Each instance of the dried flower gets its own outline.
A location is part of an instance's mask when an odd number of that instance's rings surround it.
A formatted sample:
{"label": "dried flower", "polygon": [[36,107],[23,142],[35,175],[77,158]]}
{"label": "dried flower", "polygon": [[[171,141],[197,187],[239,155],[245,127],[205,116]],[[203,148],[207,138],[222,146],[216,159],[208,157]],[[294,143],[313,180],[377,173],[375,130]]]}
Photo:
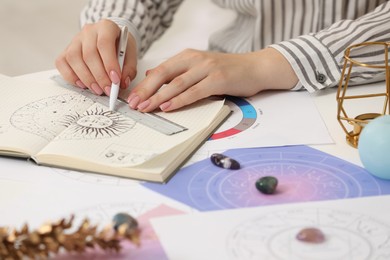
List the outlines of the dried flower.
{"label": "dried flower", "polygon": [[44,224],[36,230],[30,231],[27,223],[19,230],[13,229],[6,227],[0,227],[0,259],[9,260],[29,258],[34,259],[46,259],[51,255],[59,253],[60,250],[64,250],[67,252],[75,252],[79,253],[84,252],[88,249],[92,249],[98,247],[106,251],[112,251],[119,252],[121,248],[120,243],[123,240],[128,240],[137,245],[140,243],[139,236],[140,231],[137,224],[130,227],[125,223],[116,228],[108,226],[99,231],[96,225],[91,225],[88,219],[84,219],[76,231],[70,233],[69,229],[73,226],[72,225],[75,216],[71,216],[68,220],[64,218],[54,223]]}

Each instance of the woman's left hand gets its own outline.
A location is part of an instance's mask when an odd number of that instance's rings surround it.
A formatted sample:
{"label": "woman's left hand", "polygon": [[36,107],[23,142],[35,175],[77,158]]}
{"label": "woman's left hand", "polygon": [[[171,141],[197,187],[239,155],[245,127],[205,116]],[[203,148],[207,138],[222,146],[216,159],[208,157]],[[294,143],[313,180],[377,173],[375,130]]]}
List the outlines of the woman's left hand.
{"label": "woman's left hand", "polygon": [[[198,100],[214,95],[227,95],[248,97],[266,89],[289,89],[295,86],[297,82],[297,78],[289,63],[278,51],[272,48],[268,48],[257,52],[242,54],[231,54],[201,51],[189,49],[185,50],[154,68],[146,72],[146,76],[131,92],[128,98],[129,106],[133,109],[137,109],[143,112],[149,112],[154,110],[159,107],[163,111],[171,111],[190,104]],[[160,87],[166,84],[163,88]]]}

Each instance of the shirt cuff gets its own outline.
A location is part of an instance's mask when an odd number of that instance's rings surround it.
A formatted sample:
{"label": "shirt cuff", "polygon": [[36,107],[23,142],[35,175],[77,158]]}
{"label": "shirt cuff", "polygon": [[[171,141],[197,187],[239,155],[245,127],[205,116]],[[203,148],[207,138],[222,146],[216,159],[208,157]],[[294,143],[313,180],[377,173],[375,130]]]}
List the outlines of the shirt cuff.
{"label": "shirt cuff", "polygon": [[289,62],[297,76],[299,81],[297,85],[291,90],[297,90],[302,88],[302,86],[311,93],[324,88],[337,86],[341,75],[341,72],[339,64],[329,49],[316,38],[312,35],[306,35],[298,38],[274,44],[269,46],[279,51]]}

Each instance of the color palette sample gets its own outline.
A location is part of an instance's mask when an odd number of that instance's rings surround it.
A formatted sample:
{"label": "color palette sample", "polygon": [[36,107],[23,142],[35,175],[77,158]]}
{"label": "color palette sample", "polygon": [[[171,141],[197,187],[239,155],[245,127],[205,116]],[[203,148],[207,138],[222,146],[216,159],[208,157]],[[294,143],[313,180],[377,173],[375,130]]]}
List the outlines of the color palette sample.
{"label": "color palette sample", "polygon": [[231,96],[229,96],[226,100],[230,101],[239,108],[242,114],[242,117],[240,121],[234,126],[228,129],[224,130],[223,131],[214,133],[209,139],[210,140],[215,140],[228,137],[239,133],[251,127],[256,121],[257,117],[257,113],[255,108],[247,101],[245,99]]}

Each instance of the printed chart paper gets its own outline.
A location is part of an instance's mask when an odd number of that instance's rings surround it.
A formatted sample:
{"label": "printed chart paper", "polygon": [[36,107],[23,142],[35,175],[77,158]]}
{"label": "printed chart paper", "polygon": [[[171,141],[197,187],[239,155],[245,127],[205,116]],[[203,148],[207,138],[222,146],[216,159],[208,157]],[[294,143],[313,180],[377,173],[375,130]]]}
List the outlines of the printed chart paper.
{"label": "printed chart paper", "polygon": [[[390,211],[389,196],[378,196],[353,199],[271,206],[208,212],[154,219],[152,223],[170,260],[184,259],[189,260],[210,260],[214,259],[241,260],[263,259],[272,260],[286,259],[291,260],[345,260],[368,259],[388,259],[390,252]],[[319,229],[325,236],[324,243],[314,244],[300,241],[295,238],[301,229],[312,227]]]}
{"label": "printed chart paper", "polygon": [[[201,211],[217,210],[248,207],[252,207],[295,202],[329,200],[390,194],[390,181],[383,180],[375,177],[363,168],[318,150],[305,146],[289,146],[285,147],[278,147],[228,150],[224,154],[238,161],[241,165],[241,170],[230,170],[220,168],[211,163],[209,158],[182,169],[166,184],[144,183],[144,186],[161,194],[177,200]],[[256,180],[265,176],[275,176],[278,180],[277,192],[271,196],[260,193],[255,186]]]}
{"label": "printed chart paper", "polygon": [[305,92],[284,91],[263,92],[251,98],[227,97],[226,102],[234,113],[227,120],[210,138],[205,144],[200,151],[211,150],[224,150],[236,148],[263,147],[290,145],[328,144],[333,142],[330,136],[323,120],[309,93]]}

